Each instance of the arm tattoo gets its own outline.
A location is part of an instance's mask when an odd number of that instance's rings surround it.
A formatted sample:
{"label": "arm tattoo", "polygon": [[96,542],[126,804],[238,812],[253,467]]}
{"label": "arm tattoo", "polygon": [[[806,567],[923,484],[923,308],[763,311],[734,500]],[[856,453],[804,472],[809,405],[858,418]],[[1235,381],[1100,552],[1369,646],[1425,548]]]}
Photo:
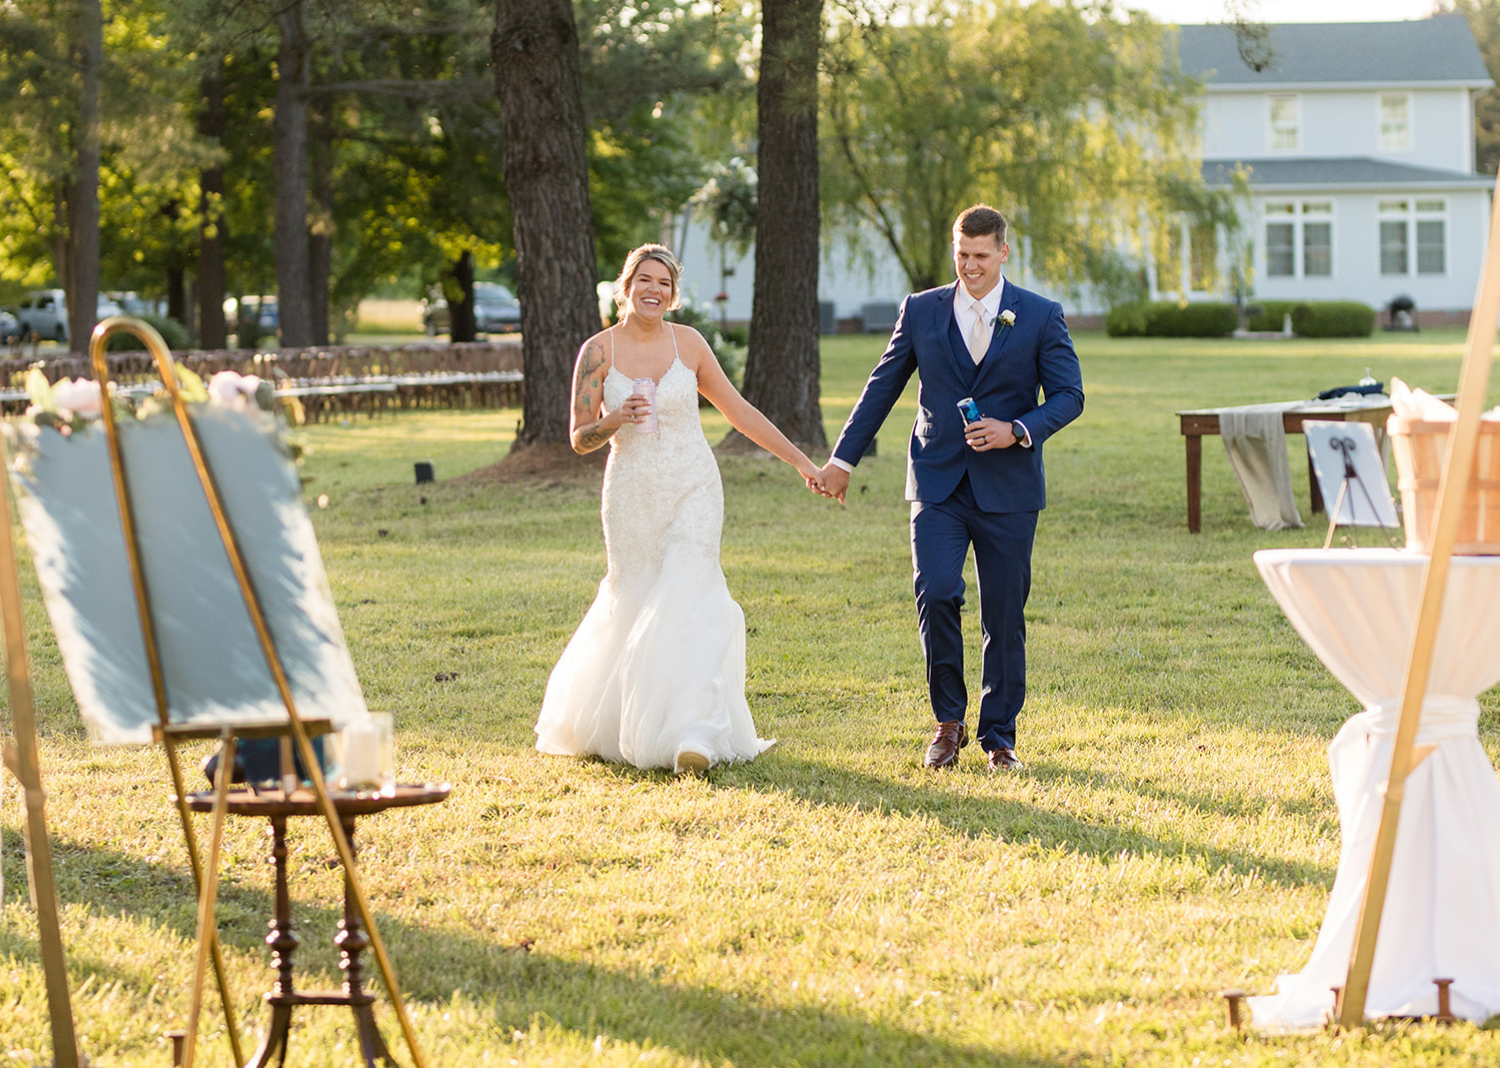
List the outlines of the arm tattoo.
{"label": "arm tattoo", "polygon": [[[599,395],[604,380],[606,359],[602,347],[596,342],[590,342],[579,357],[574,385],[574,408],[575,420],[588,418],[595,413],[595,398]],[[595,418],[575,432],[575,443],[585,451],[592,451],[607,443],[612,434],[599,428],[600,419]]]}
{"label": "arm tattoo", "polygon": [[606,444],[612,435],[604,432],[597,428],[597,424],[580,430],[577,436],[577,444],[583,447],[585,451],[592,451]]}

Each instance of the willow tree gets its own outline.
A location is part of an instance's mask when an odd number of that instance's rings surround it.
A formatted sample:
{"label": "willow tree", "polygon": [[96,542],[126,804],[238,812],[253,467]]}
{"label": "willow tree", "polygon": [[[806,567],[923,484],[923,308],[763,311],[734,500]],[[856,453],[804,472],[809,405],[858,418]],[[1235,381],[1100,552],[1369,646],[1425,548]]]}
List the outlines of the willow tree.
{"label": "willow tree", "polygon": [[1137,262],[1161,227],[1152,227],[1202,186],[1197,170],[1194,98],[1199,87],[1167,58],[1174,54],[1164,28],[1138,13],[1120,22],[1070,4],[1033,4],[1004,0],[965,5],[941,0],[923,5],[926,21],[847,24],[828,48],[829,90],[825,95],[824,192],[831,218],[852,232],[876,235],[873,252],[898,262],[914,290],[951,280],[951,225],[966,204],[988,201],[1012,217],[1029,250],[1027,268],[1057,284],[1099,286],[1108,296],[1138,285]]}

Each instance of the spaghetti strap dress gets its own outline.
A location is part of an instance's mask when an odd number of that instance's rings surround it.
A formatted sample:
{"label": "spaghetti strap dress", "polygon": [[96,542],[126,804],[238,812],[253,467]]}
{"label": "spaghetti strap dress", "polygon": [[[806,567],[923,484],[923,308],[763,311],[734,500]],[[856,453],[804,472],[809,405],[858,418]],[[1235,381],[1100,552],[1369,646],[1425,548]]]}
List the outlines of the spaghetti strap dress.
{"label": "spaghetti strap dress", "polygon": [[[608,568],[593,602],[551,673],[536,728],[538,750],[553,754],[599,757],[644,768],[673,768],[678,750],[689,749],[717,764],[752,759],[775,742],[758,738],[745,697],[745,624],[742,610],[730,595],[719,561],[724,495],[717,465],[700,423],[696,374],[679,359],[675,327],[669,323],[675,357],[656,387],[657,432],[641,433],[629,423],[613,435],[603,483],[602,514]],[[611,365],[603,387],[606,408],[620,407],[633,391],[633,381],[614,367],[611,330]]]}

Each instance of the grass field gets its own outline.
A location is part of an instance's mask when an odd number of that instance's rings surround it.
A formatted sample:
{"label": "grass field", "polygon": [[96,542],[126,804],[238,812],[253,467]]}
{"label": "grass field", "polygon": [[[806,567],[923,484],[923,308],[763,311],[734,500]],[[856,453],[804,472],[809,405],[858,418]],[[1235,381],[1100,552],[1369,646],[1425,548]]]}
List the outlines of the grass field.
{"label": "grass field", "polygon": [[[761,734],[781,742],[757,761],[693,780],[535,754],[531,730],[548,674],[604,573],[596,486],[566,481],[513,485],[448,481],[505,454],[518,412],[417,413],[306,429],[308,494],[330,499],[314,516],[339,609],[370,706],[396,713],[400,778],[454,783],[448,804],[361,823],[362,867],[430,1065],[1412,1065],[1500,1062],[1500,1038],[1483,1028],[1418,1025],[1298,1038],[1236,1038],[1216,993],[1233,985],[1261,992],[1308,959],[1338,860],[1339,836],[1324,747],[1356,705],[1292,632],[1253,571],[1254,549],[1322,544],[1322,523],[1307,516],[1302,460],[1293,460],[1307,529],[1270,534],[1253,528],[1219,447],[1205,448],[1203,533],[1187,534],[1177,409],[1295,398],[1372,373],[1440,392],[1455,389],[1463,339],[1452,332],[1343,343],[1078,340],[1089,403],[1080,421],[1048,443],[1049,507],[1040,521],[1030,611],[1030,700],[1019,725],[1024,774],[991,777],[972,746],[957,771],[935,775],[919,767],[931,727],[911,599],[903,479],[910,396],[856,475],[846,508],[811,496],[785,465],[725,456],[724,572],[748,619],[748,697]],[[87,745],[38,603],[26,606],[43,729],[42,751],[81,1044],[97,1065],[170,1065],[164,1031],[183,1024],[192,964],[193,899],[160,752]],[[0,808],[5,883],[0,902],[0,1058],[20,1066],[49,1063],[44,994],[22,862],[18,792],[8,779]],[[230,824],[218,914],[240,1012],[253,1046],[269,975],[262,941],[270,905],[264,827]],[[326,830],[309,820],[294,828],[292,864],[305,986],[337,986],[338,883]],[[833,338],[824,345],[824,413],[834,434],[879,350],[878,339]],[[354,1063],[347,1013],[303,1010],[288,1064],[332,1067]],[[200,1064],[229,1064],[217,1010],[209,1012]],[[1500,740],[1500,705],[1487,695],[1480,729],[1492,757]],[[440,482],[414,486],[411,464],[434,462]],[[382,1029],[405,1064],[393,1013],[380,1006]]]}

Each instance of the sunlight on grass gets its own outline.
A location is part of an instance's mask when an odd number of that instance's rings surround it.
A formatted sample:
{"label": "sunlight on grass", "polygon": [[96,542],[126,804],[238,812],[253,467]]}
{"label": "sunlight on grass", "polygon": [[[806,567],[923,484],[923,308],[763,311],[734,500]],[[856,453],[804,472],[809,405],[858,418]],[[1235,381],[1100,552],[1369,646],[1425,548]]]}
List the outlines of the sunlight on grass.
{"label": "sunlight on grass", "polygon": [[[1218,991],[1236,985],[1263,992],[1309,957],[1340,851],[1324,747],[1356,705],[1299,640],[1256,578],[1254,549],[1322,544],[1319,516],[1301,531],[1256,531],[1218,446],[1205,445],[1203,533],[1186,533],[1179,409],[1297,398],[1374,373],[1445,393],[1457,382],[1462,337],[1431,333],[1335,343],[1078,339],[1089,403],[1080,421],[1048,444],[1049,506],[1039,527],[1030,622],[1030,701],[1019,722],[1024,774],[990,777],[973,746],[951,774],[920,768],[930,722],[911,597],[903,453],[916,405],[913,385],[855,476],[846,508],[809,496],[792,470],[771,460],[725,456],[724,572],[748,619],[748,697],[761,734],[780,743],[754,763],[715,770],[707,782],[535,754],[532,728],[549,670],[592,598],[605,566],[596,485],[453,483],[452,477],[500,460],[513,440],[518,411],[406,412],[305,428],[307,495],[331,500],[313,513],[334,593],[370,706],[396,712],[400,778],[454,783],[448,804],[360,822],[361,869],[432,1065],[1216,1065],[1500,1063],[1492,1034],[1466,1025],[1391,1027],[1363,1034],[1240,1040],[1227,1030]],[[193,894],[158,751],[88,747],[36,599],[26,606],[77,1020],[90,1058],[121,1067],[170,1064],[164,1031],[183,1025],[192,959]],[[19,1066],[49,1063],[44,994],[24,874],[16,793],[8,784],[0,806],[5,884],[0,904],[0,1054]],[[230,822],[218,914],[235,995],[253,1047],[270,978],[263,939],[271,902],[264,827]],[[304,987],[338,987],[339,882],[325,830],[294,823],[291,856]],[[884,339],[825,339],[823,412],[835,434]],[[348,1013],[299,1009],[289,1064],[352,1064]],[[200,1064],[228,1064],[220,1016],[210,1000]],[[1495,696],[1484,697],[1480,730],[1490,752],[1500,744]],[[390,1008],[379,1006],[380,1026],[406,1064]],[[435,463],[438,483],[414,485],[416,461]],[[971,602],[969,660],[977,665],[979,636]],[[1292,456],[1303,509],[1305,462]],[[706,411],[711,441],[728,428]]]}

